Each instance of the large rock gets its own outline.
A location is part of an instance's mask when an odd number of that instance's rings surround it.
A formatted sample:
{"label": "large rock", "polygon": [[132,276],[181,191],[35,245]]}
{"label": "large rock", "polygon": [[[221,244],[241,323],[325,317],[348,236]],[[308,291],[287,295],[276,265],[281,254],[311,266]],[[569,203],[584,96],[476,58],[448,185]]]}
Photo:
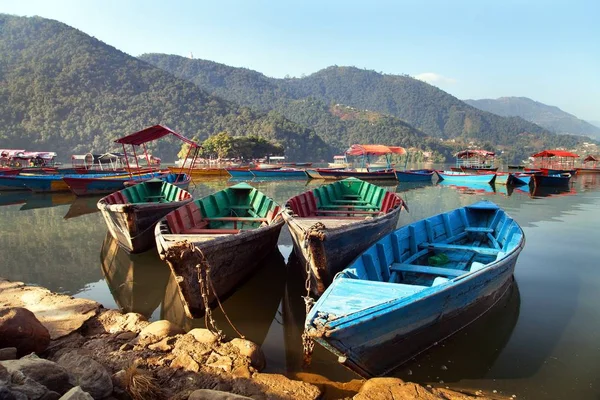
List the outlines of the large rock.
{"label": "large rock", "polygon": [[74,387],[62,396],[59,400],[94,400],[94,398],[88,393],[84,391],[81,387],[77,386],[75,387]]}
{"label": "large rock", "polygon": [[47,329],[52,340],[65,336],[80,328],[85,321],[97,314],[100,304],[91,300],[76,298],[65,295],[52,293],[47,289],[35,286],[28,286],[21,282],[13,282],[0,278],[0,306],[23,307],[34,313],[36,317]]}
{"label": "large rock", "polygon": [[103,366],[92,358],[86,355],[80,354],[76,351],[71,351],[62,355],[57,361],[58,364],[67,370],[70,378],[70,383],[74,386],[80,386],[82,390],[89,393],[93,398],[100,399],[106,397],[112,393],[113,389],[113,385],[111,376]]}
{"label": "large rock", "polygon": [[214,390],[206,389],[198,389],[193,392],[189,395],[188,400],[245,400],[251,400],[252,398],[231,393]]}
{"label": "large rock", "polygon": [[33,352],[39,353],[43,351],[47,348],[50,341],[50,335],[48,330],[38,320],[32,312],[24,308],[18,307],[0,308],[0,348],[13,347],[17,348],[17,354],[19,357]]}
{"label": "large rock", "polygon": [[0,365],[4,366],[12,376],[16,372],[20,372],[25,376],[45,386],[50,390],[61,394],[67,392],[72,386],[69,382],[69,376],[66,370],[62,367],[54,362],[39,358],[33,354],[17,360],[0,361]]}
{"label": "large rock", "polygon": [[256,344],[248,340],[239,338],[235,338],[229,343],[233,346],[239,350],[241,355],[248,357],[251,361],[251,365],[259,371],[265,368],[266,364],[265,356],[260,347]]}
{"label": "large rock", "polygon": [[0,361],[7,360],[13,360],[17,358],[17,354],[18,350],[16,347],[8,347],[6,348],[0,348]]}
{"label": "large rock", "polygon": [[45,386],[28,377],[27,377],[18,371],[12,374],[11,384],[7,386],[15,397],[19,398],[23,396],[28,399],[45,399],[49,391]]}
{"label": "large rock", "polygon": [[185,331],[177,325],[169,321],[165,320],[160,320],[152,323],[147,326],[140,331],[139,336],[143,337],[152,335],[161,340],[167,337],[185,333]]}
{"label": "large rock", "polygon": [[204,328],[196,328],[191,330],[186,334],[193,336],[195,340],[199,342],[211,345],[217,342],[218,337],[213,333],[209,330]]}
{"label": "large rock", "polygon": [[363,385],[358,394],[354,396],[353,400],[395,400],[399,399],[414,400],[437,400],[441,399],[450,400],[479,400],[490,399],[487,397],[479,396],[475,397],[451,390],[434,388],[429,389],[414,383],[405,382],[398,378],[386,377],[374,378],[370,379]]}

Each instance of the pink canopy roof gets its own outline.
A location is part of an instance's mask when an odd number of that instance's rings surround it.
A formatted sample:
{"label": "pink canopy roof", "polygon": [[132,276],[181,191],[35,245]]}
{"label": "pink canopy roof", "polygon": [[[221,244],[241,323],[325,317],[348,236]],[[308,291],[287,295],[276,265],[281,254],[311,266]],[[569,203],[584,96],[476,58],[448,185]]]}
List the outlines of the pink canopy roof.
{"label": "pink canopy roof", "polygon": [[563,157],[578,158],[579,156],[577,154],[562,150],[545,150],[543,151],[530,156],[535,158],[548,157]]}
{"label": "pink canopy roof", "polygon": [[136,145],[140,145],[144,143],[156,140],[170,134],[178,138],[193,147],[201,147],[200,145],[165,126],[160,125],[156,125],[131,134],[115,141],[116,143]]}
{"label": "pink canopy roof", "polygon": [[481,157],[494,157],[495,153],[490,151],[479,149],[470,149],[468,150],[464,150],[457,153],[456,153],[455,157],[463,159],[464,158]]}
{"label": "pink canopy roof", "polygon": [[406,150],[402,147],[396,146],[374,145],[367,145],[353,144],[347,151],[346,149],[346,154],[353,156],[362,155],[373,155],[398,154],[406,154]]}

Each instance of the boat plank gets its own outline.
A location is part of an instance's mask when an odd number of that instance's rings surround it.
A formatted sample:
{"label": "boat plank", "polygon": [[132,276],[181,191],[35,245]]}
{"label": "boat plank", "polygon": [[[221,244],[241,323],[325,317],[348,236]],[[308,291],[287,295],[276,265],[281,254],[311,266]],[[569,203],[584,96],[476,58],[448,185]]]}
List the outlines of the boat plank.
{"label": "boat plank", "polygon": [[428,274],[455,277],[462,275],[466,273],[466,271],[459,270],[448,268],[435,267],[401,263],[394,263],[390,265],[390,270],[396,272],[412,272]]}
{"label": "boat plank", "polygon": [[473,246],[463,245],[459,245],[440,243],[423,243],[418,246],[430,249],[449,250],[458,250],[471,251],[487,255],[497,255],[500,250],[494,248]]}

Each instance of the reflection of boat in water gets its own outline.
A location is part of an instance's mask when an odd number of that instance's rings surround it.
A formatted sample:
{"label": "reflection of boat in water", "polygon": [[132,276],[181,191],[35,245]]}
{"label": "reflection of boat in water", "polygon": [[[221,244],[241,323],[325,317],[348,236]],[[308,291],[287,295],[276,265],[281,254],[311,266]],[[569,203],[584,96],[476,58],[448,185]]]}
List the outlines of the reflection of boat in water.
{"label": "reflection of boat in water", "polygon": [[[258,344],[262,344],[277,313],[285,285],[286,267],[282,254],[276,249],[261,262],[262,266],[244,283],[239,287],[228,297],[220,300],[227,315],[235,327],[248,339]],[[188,330],[198,327],[205,327],[204,318],[188,318],[185,311],[179,287],[173,274],[169,274],[167,287],[162,306],[161,318],[169,320]],[[220,309],[216,305],[212,311],[212,315],[220,329],[229,337],[238,337],[231,327]]]}
{"label": "reflection of boat in water", "polygon": [[303,348],[302,337],[306,312],[305,305],[302,297],[306,296],[304,268],[296,254],[292,252],[288,260],[287,269],[287,277],[281,309],[284,328],[285,362],[285,368],[288,376],[293,376],[297,373],[302,372],[314,373],[335,381],[347,381],[358,377],[354,373],[339,364],[336,357],[321,346],[315,346],[309,366],[303,366]]}
{"label": "reflection of boat in water", "polygon": [[422,383],[442,380],[446,382],[454,382],[466,379],[478,379],[483,378],[494,364],[508,342],[519,318],[521,298],[517,282],[513,281],[512,285],[494,307],[470,325],[462,330],[461,334],[454,335],[444,340],[443,344],[433,347],[390,374],[408,380]]}
{"label": "reflection of boat in water", "polygon": [[534,186],[531,192],[531,196],[532,198],[560,196],[572,195],[576,195],[576,191],[574,187],[564,186]]}
{"label": "reflection of boat in water", "polygon": [[56,206],[71,204],[75,200],[76,196],[71,193],[64,193],[60,192],[58,193],[38,194],[34,194],[27,198],[27,200],[20,209],[22,211],[41,208],[55,207]]}
{"label": "reflection of boat in water", "polygon": [[431,181],[417,181],[413,182],[401,182],[396,185],[395,193],[404,193],[408,191],[417,189],[422,188],[428,186],[433,186],[433,182]]}
{"label": "reflection of boat in water", "polygon": [[28,191],[13,191],[9,192],[0,192],[0,206],[12,205],[21,204],[25,203],[29,198],[33,196],[32,192]]}
{"label": "reflection of boat in water", "polygon": [[101,251],[101,268],[107,284],[116,303],[123,312],[137,312],[149,318],[160,305],[165,295],[165,290],[170,274],[170,270],[159,257],[156,251],[150,251],[140,254],[130,255],[120,247],[118,242],[107,232]]}
{"label": "reflection of boat in water", "polygon": [[77,217],[88,214],[95,213],[100,211],[97,207],[97,203],[100,197],[78,197],[76,196],[74,200],[71,204],[68,211],[64,217],[64,219],[68,219]]}
{"label": "reflection of boat in water", "polygon": [[467,194],[491,194],[495,193],[494,187],[487,183],[481,183],[451,182],[443,180],[435,183],[440,186],[452,187],[462,193]]}

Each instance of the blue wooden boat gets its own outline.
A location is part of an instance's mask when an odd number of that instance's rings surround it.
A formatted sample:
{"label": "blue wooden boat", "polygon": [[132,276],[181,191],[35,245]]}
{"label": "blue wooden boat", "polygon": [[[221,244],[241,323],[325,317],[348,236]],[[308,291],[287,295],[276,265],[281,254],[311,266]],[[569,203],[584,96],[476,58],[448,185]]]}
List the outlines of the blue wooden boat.
{"label": "blue wooden boat", "polygon": [[534,186],[568,186],[571,178],[571,174],[567,173],[561,174],[554,174],[544,175],[536,174],[531,177]]}
{"label": "blue wooden boat", "polygon": [[497,185],[508,185],[513,183],[514,177],[512,173],[506,172],[498,172],[497,171],[496,176],[494,183]]}
{"label": "blue wooden boat", "polygon": [[339,361],[352,370],[366,377],[383,375],[469,324],[495,305],[511,286],[516,261],[525,243],[524,233],[518,224],[493,202],[483,201],[407,225],[385,236],[373,244],[340,273],[310,311],[305,322],[306,331],[310,336],[337,356]]}
{"label": "blue wooden boat", "polygon": [[70,188],[64,180],[65,177],[72,178],[90,178],[91,175],[95,178],[110,177],[129,177],[129,175],[121,173],[88,174],[69,174],[65,175],[61,174],[36,175],[18,176],[14,178],[21,179],[26,188],[36,193],[46,193],[69,192]]}
{"label": "blue wooden boat", "polygon": [[122,189],[133,184],[145,181],[156,177],[169,183],[171,183],[183,189],[187,189],[190,182],[190,177],[186,174],[154,172],[154,173],[140,175],[133,178],[130,175],[117,177],[74,177],[70,176],[62,178],[68,185],[71,191],[78,196],[105,194],[109,194]]}
{"label": "blue wooden boat", "polygon": [[530,183],[532,173],[516,173],[514,174],[513,175],[513,179],[512,184],[516,186],[518,186],[529,185]]}
{"label": "blue wooden boat", "polygon": [[0,191],[29,191],[21,179],[16,179],[18,175],[0,175]]}
{"label": "blue wooden boat", "polygon": [[226,168],[225,170],[230,174],[232,178],[239,179],[252,179],[254,176],[250,170],[249,172],[249,168]]}
{"label": "blue wooden boat", "polygon": [[307,179],[308,177],[304,169],[299,169],[289,168],[271,169],[265,169],[257,168],[248,170],[257,178],[282,179]]}
{"label": "blue wooden boat", "polygon": [[395,170],[395,174],[396,178],[399,182],[414,182],[431,181],[435,171],[428,169],[420,169],[416,170],[406,170],[402,171],[398,170]]}
{"label": "blue wooden boat", "polygon": [[453,171],[436,171],[437,176],[441,180],[445,180],[448,182],[456,182],[487,183],[493,183],[497,175],[493,172],[469,173]]}

